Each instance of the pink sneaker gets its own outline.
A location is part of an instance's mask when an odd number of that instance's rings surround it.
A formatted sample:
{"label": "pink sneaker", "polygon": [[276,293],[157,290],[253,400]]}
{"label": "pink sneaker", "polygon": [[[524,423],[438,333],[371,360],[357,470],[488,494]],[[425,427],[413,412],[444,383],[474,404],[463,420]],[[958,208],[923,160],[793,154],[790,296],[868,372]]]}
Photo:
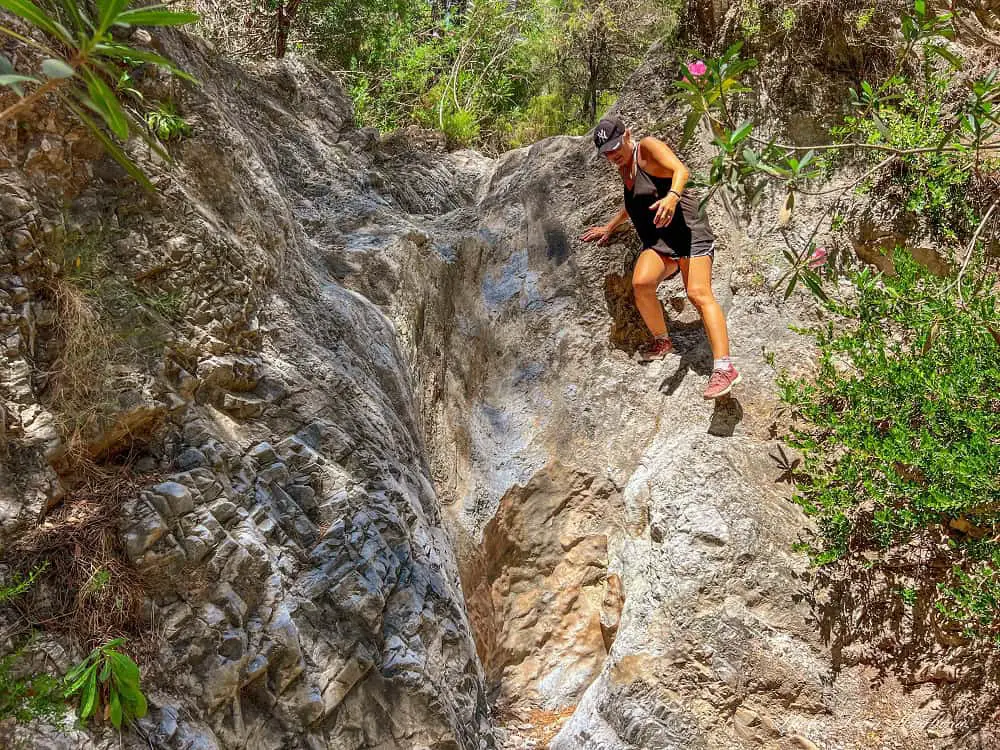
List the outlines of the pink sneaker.
{"label": "pink sneaker", "polygon": [[673,352],[673,346],[670,338],[655,338],[641,347],[638,352],[640,362],[647,362],[663,358]]}
{"label": "pink sneaker", "polygon": [[707,400],[715,399],[730,393],[733,386],[741,382],[741,377],[733,366],[726,370],[717,369],[713,371],[703,397]]}

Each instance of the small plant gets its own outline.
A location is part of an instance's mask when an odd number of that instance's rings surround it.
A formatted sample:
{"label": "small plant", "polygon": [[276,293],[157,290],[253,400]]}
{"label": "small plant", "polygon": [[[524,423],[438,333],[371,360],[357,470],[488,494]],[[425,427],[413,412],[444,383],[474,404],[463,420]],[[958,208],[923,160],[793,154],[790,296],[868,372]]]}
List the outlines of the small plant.
{"label": "small plant", "polygon": [[[0,6],[45,35],[48,43],[41,43],[10,28],[0,26],[1,33],[35,49],[45,55],[36,74],[16,73],[9,59],[0,54],[0,86],[7,86],[22,98],[0,112],[0,121],[20,116],[44,96],[53,95],[79,119],[101,143],[109,155],[148,190],[153,185],[111,136],[125,143],[133,130],[165,159],[170,158],[130,111],[121,105],[120,96],[134,90],[123,76],[128,65],[137,61],[162,67],[191,82],[195,80],[161,55],[124,44],[112,36],[112,27],[185,25],[197,20],[198,14],[172,11],[164,4],[129,9],[134,0],[97,0],[95,17],[90,15],[90,5],[71,0],[63,0],[51,11],[28,0],[0,0]],[[34,87],[30,93],[25,93],[27,87]]]}
{"label": "small plant", "polygon": [[779,21],[781,28],[786,32],[792,31],[798,19],[796,11],[792,8],[787,8],[780,14]]}
{"label": "small plant", "polygon": [[858,14],[855,21],[855,27],[858,32],[864,31],[870,24],[874,16],[877,7],[873,4],[871,7],[867,8]]}
{"label": "small plant", "polygon": [[139,685],[140,675],[139,668],[131,658],[116,649],[125,643],[123,638],[117,638],[93,650],[85,660],[73,668],[65,677],[65,694],[67,698],[79,697],[78,715],[83,722],[94,716],[102,716],[110,721],[119,730],[124,722],[145,716],[148,705]]}
{"label": "small plant", "polygon": [[84,584],[81,588],[80,595],[84,597],[92,596],[101,592],[111,580],[111,572],[106,568],[101,567],[95,570],[88,580]]}
{"label": "small plant", "polygon": [[161,141],[179,140],[191,134],[191,127],[185,119],[176,113],[172,105],[160,105],[156,110],[146,113],[146,124],[151,133]]}
{"label": "small plant", "polygon": [[20,596],[29,590],[40,576],[48,567],[48,563],[45,562],[35,567],[25,576],[15,575],[12,581],[0,586],[0,605],[6,604]]}
{"label": "small plant", "polygon": [[46,365],[48,374],[43,395],[57,422],[66,445],[74,450],[83,448],[95,437],[111,426],[121,413],[120,396],[123,388],[130,387],[129,372],[139,366],[153,366],[161,355],[173,324],[180,316],[184,303],[183,290],[163,290],[147,284],[137,283],[122,273],[111,249],[114,238],[102,229],[91,229],[86,232],[68,231],[49,250],[49,256],[62,270],[48,282],[47,292],[55,303],[53,360]]}
{"label": "small plant", "polygon": [[853,95],[854,112],[846,117],[843,125],[833,129],[833,136],[845,141],[856,140],[869,146],[879,146],[880,150],[868,149],[867,163],[872,167],[883,159],[885,153],[895,150],[901,153],[895,169],[889,173],[883,183],[900,187],[905,208],[913,214],[925,217],[936,236],[946,240],[969,234],[974,224],[974,210],[967,197],[975,166],[972,160],[955,157],[953,153],[938,151],[937,147],[951,136],[947,100],[952,94],[952,82],[949,76],[934,76],[918,87],[903,78],[895,82],[882,97],[876,97],[871,87]]}
{"label": "small plant", "polygon": [[17,650],[0,659],[0,722],[11,719],[19,723],[26,723],[38,718],[55,719],[65,710],[62,682],[47,674],[20,674],[17,665],[23,654],[25,645]]}
{"label": "small plant", "polygon": [[445,114],[442,123],[442,129],[449,138],[460,145],[467,145],[473,142],[479,135],[479,127],[473,112],[463,109]]}
{"label": "small plant", "polygon": [[[0,659],[0,722],[9,719],[23,723],[38,718],[55,718],[62,711],[64,704],[61,685],[55,678],[42,674],[23,674],[17,667],[27,645],[26,644]],[[8,604],[27,592],[48,567],[47,562],[34,567],[27,575],[14,575],[12,580],[0,586],[0,605]]]}
{"label": "small plant", "polygon": [[754,39],[760,35],[762,27],[762,10],[758,0],[750,0],[741,7],[740,24],[740,28],[745,38]]}

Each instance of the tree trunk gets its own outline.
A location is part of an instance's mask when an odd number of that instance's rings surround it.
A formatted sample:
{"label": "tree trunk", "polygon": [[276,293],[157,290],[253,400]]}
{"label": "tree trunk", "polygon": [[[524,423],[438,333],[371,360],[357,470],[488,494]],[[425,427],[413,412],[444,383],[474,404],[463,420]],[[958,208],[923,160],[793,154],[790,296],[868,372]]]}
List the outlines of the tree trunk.
{"label": "tree trunk", "polygon": [[288,0],[287,5],[283,2],[279,5],[276,20],[276,38],[275,55],[277,59],[283,58],[287,51],[288,38],[291,26],[302,0]]}
{"label": "tree trunk", "polygon": [[592,47],[588,62],[588,78],[584,98],[582,115],[587,123],[592,123],[596,118],[598,81],[600,70],[600,63],[596,58],[595,52]]}

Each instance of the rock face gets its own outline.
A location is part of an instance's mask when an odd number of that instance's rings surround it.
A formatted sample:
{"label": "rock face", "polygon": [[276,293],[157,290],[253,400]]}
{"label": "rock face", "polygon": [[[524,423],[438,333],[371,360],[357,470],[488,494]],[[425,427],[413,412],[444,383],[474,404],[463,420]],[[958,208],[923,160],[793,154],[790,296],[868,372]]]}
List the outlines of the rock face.
{"label": "rock face", "polygon": [[[472,639],[454,555],[428,474],[417,407],[392,322],[376,304],[338,281],[358,263],[375,263],[379,241],[420,236],[407,214],[376,189],[372,134],[353,130],[348,99],[321,72],[293,64],[260,69],[253,75],[216,59],[207,49],[177,36],[158,40],[204,83],[182,95],[185,112],[200,135],[177,147],[178,164],[170,169],[136,154],[160,189],[148,197],[89,152],[77,152],[58,118],[49,132],[7,131],[5,202],[3,287],[8,361],[2,391],[7,437],[4,470],[19,479],[2,487],[3,542],[11,542],[57,499],[56,478],[44,457],[58,437],[46,414],[49,390],[30,368],[54,336],[37,322],[60,314],[44,294],[60,272],[52,249],[88,236],[111,261],[110,273],[147,305],[150,299],[175,299],[165,342],[153,358],[123,361],[145,384],[106,431],[84,435],[82,450],[99,463],[124,452],[156,480],[120,506],[119,530],[127,562],[149,583],[146,626],[162,634],[156,658],[143,664],[153,711],[140,724],[142,743],[167,748],[420,748],[478,750],[494,746],[482,674]],[[423,178],[408,171],[411,189],[441,204],[466,202],[459,157],[443,157]],[[75,185],[33,163],[39,141],[58,143],[67,167],[95,177]],[[68,228],[58,226],[60,200],[53,185],[69,193]],[[177,92],[163,80],[144,80],[151,98]],[[471,154],[463,158],[474,178],[486,162]],[[62,477],[72,504],[72,475]]]}
{"label": "rock face", "polygon": [[[630,298],[631,237],[601,248],[575,240],[584,227],[606,220],[620,205],[620,184],[586,138],[555,137],[492,161],[469,151],[446,153],[433,135],[403,132],[386,139],[352,126],[348,100],[324,73],[292,60],[244,71],[181,36],[158,41],[204,84],[181,92],[160,79],[142,82],[150,98],[172,94],[195,130],[170,169],[137,153],[159,187],[158,197],[143,196],[59,122],[38,131],[5,133],[2,295],[6,367],[0,386],[8,447],[0,496],[4,542],[36,521],[61,490],[46,455],[56,437],[43,384],[31,377],[53,311],[43,292],[55,271],[45,255],[60,235],[53,185],[68,193],[70,228],[96,237],[122,277],[145,294],[180,298],[157,357],[130,363],[142,378],[117,424],[87,445],[97,460],[129,449],[155,478],[121,507],[119,529],[127,559],[158,586],[149,595],[149,616],[165,636],[147,671],[153,708],[136,746],[435,750],[541,746],[569,749],[954,747],[927,685],[905,694],[891,679],[873,688],[861,665],[834,671],[806,599],[806,560],[789,550],[807,525],[773,463],[774,374],[761,349],[799,367],[807,354],[787,326],[803,316],[803,306],[780,307],[763,288],[781,258],[777,243],[750,239],[771,217],[739,229],[722,210],[710,215],[719,237],[714,289],[728,312],[734,355],[745,381],[734,398],[710,404],[699,397],[712,362],[700,323],[676,280],[661,288],[679,356],[645,367],[630,358],[645,333]],[[666,116],[661,96],[672,61],[653,55],[623,96],[622,109],[643,134]],[[60,169],[44,160],[56,148]]]}
{"label": "rock face", "polygon": [[536,474],[526,486],[513,488],[503,499],[494,517],[485,527],[479,556],[464,560],[462,576],[475,637],[488,678],[497,688],[497,704],[501,711],[514,711],[532,704],[545,711],[559,712],[574,706],[579,695],[600,674],[620,611],[615,583],[607,581],[608,539],[623,513],[619,490],[607,480],[552,464]]}

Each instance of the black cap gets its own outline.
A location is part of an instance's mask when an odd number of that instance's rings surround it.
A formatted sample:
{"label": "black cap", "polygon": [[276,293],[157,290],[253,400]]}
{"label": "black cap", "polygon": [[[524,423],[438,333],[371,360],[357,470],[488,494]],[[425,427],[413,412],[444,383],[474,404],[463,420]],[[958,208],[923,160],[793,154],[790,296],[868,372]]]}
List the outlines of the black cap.
{"label": "black cap", "polygon": [[601,154],[605,154],[618,148],[621,144],[623,135],[626,129],[624,124],[618,117],[610,116],[600,120],[595,129],[594,134],[594,139],[595,145]]}

